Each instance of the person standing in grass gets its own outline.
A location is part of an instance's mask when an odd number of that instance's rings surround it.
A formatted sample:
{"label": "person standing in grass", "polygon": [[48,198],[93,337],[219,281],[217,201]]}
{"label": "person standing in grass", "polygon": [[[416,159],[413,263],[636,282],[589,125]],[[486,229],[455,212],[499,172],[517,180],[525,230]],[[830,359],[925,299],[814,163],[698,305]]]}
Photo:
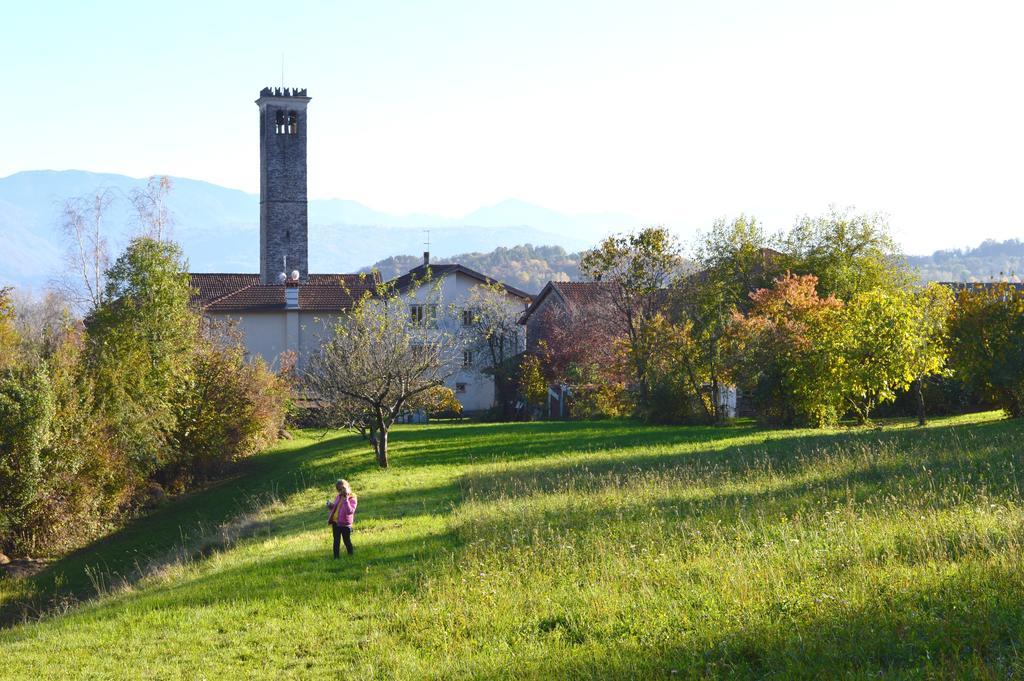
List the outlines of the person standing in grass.
{"label": "person standing in grass", "polygon": [[352,555],[354,550],[351,540],[351,533],[357,502],[357,498],[347,480],[339,479],[336,483],[337,495],[333,501],[328,501],[327,507],[330,511],[328,519],[328,523],[332,526],[333,534],[333,554],[335,559],[339,558],[340,552],[340,541],[343,540],[348,554]]}

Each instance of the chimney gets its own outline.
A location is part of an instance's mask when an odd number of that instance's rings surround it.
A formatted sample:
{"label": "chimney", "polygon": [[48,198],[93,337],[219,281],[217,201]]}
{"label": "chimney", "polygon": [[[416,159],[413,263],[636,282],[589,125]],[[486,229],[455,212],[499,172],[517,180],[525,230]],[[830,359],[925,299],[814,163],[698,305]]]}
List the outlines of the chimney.
{"label": "chimney", "polygon": [[290,280],[285,283],[285,305],[286,309],[299,309],[299,282],[296,280]]}
{"label": "chimney", "polygon": [[430,255],[429,251],[424,251],[423,256],[423,265],[425,266],[429,266],[430,262]]}

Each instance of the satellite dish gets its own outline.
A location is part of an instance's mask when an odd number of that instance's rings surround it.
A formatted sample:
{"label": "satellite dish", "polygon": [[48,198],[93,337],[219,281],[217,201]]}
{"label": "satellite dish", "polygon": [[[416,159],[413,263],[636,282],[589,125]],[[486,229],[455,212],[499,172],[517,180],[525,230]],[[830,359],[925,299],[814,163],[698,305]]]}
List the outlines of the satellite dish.
{"label": "satellite dish", "polygon": [[294,281],[298,281],[300,277],[300,272],[297,270],[293,270],[291,273],[291,280]]}
{"label": "satellite dish", "polygon": [[278,284],[279,283],[285,283],[287,278],[286,273],[282,272],[277,275]]}

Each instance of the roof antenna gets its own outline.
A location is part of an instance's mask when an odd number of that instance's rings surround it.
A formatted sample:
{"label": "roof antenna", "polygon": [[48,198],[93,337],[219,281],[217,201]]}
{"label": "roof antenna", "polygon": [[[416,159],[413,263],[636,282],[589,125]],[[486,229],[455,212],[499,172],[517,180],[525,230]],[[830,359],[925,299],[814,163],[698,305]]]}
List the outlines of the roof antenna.
{"label": "roof antenna", "polygon": [[284,72],[284,54],[282,51],[281,56],[281,87],[283,91],[285,85]]}
{"label": "roof antenna", "polygon": [[430,263],[430,229],[423,230],[426,235],[426,239],[425,243],[426,249],[424,252],[424,266],[428,266]]}

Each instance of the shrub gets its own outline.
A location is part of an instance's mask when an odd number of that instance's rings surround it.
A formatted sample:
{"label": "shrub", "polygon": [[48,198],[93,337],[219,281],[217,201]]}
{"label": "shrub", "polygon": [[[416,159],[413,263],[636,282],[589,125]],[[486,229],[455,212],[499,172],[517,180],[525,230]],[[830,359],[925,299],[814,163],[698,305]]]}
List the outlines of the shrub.
{"label": "shrub", "polygon": [[532,410],[542,408],[547,400],[548,390],[548,384],[543,374],[540,359],[535,355],[526,354],[522,357],[517,374],[518,392]]}
{"label": "shrub", "polygon": [[80,329],[69,326],[53,340],[52,351],[45,356],[54,409],[48,444],[41,453],[42,469],[39,492],[24,520],[24,534],[29,540],[25,548],[33,553],[54,553],[73,549],[109,531],[129,507],[137,489],[144,481],[130,464],[111,433],[111,426],[95,408],[92,385],[82,366],[83,338]]}
{"label": "shrub", "polygon": [[773,425],[791,425],[803,423],[819,426],[836,422],[842,414],[843,390],[837,377],[842,366],[836,355],[843,344],[842,302],[833,297],[821,298],[816,293],[817,278],[812,275],[799,276],[789,274],[776,280],[772,288],[759,290],[751,295],[753,305],[748,315],[735,315],[730,332],[729,361],[737,382],[753,400],[760,418]]}
{"label": "shrub", "polygon": [[283,425],[290,391],[285,379],[271,372],[261,360],[246,362],[243,346],[233,342],[224,343],[203,339],[194,352],[188,379],[179,384],[174,401],[175,428],[172,432],[170,460],[159,472],[158,479],[172,489],[182,489],[194,480],[203,480],[222,471],[225,465],[257,452],[275,441]]}
{"label": "shrub", "polygon": [[10,296],[11,289],[6,287],[0,287],[0,371],[14,366],[18,353],[19,338],[14,326],[15,312]]}
{"label": "shrub", "polygon": [[959,292],[950,319],[950,363],[959,377],[991,399],[1013,417],[1024,417],[1024,341],[1024,290],[1007,284],[998,284],[993,286],[981,286]]}
{"label": "shrub", "polygon": [[43,467],[40,454],[48,442],[50,425],[53,414],[53,401],[44,366],[26,375],[10,373],[0,380],[0,533],[5,549],[21,543],[31,505],[36,500],[41,487]]}

